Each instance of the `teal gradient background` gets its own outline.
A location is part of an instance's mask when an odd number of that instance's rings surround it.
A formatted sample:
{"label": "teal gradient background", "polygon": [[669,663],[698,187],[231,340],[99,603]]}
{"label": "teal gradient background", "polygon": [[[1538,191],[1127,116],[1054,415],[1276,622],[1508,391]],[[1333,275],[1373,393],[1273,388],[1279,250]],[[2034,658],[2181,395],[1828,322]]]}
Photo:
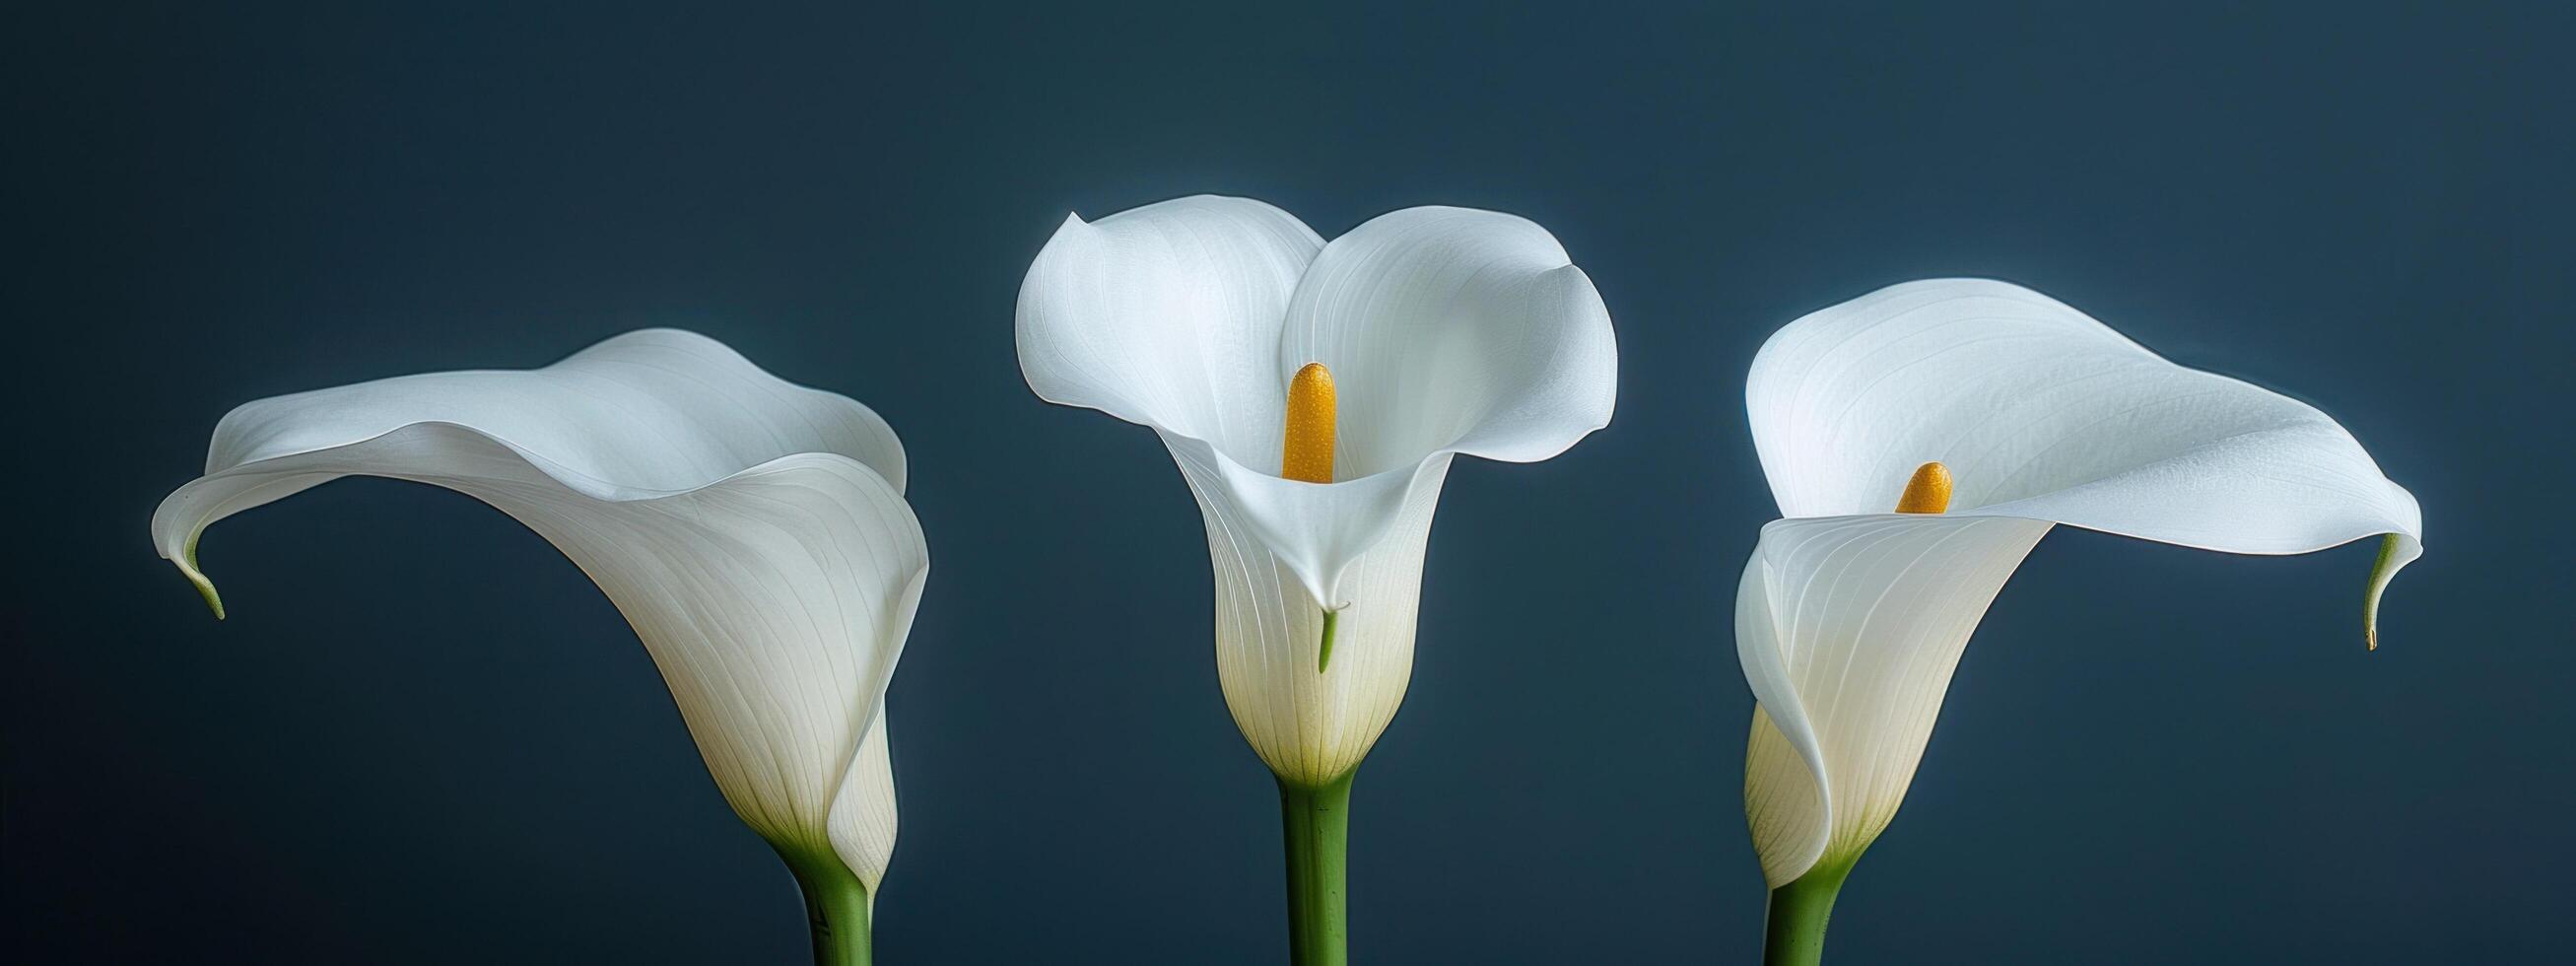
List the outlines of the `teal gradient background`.
{"label": "teal gradient background", "polygon": [[2061,529],[2005,589],[1966,656],[1906,807],[1843,892],[1830,947],[1837,963],[2540,962],[2563,956],[2576,895],[2576,656],[2568,613],[2569,397],[2576,19],[2540,6],[1842,6],[1801,10],[1578,5],[771,8],[335,4],[22,7],[5,36],[10,567],[1,669],[0,958],[15,963],[798,963],[807,944],[788,873],[719,799],[650,664],[612,607],[541,540],[466,497],[383,480],[344,481],[213,528],[202,555],[234,615],[218,624],[145,539],[154,502],[195,473],[216,418],[248,399],[414,371],[540,365],[630,327],[700,329],[786,377],[864,399],[903,434],[937,568],[889,702],[904,826],[875,931],[885,964],[1277,962],[1285,949],[1272,784],[1230,725],[1213,673],[1208,565],[1197,511],[1152,433],[1031,397],[1016,370],[1010,320],[1021,273],[1059,222],[1201,191],[1266,198],[1333,236],[1384,210],[1432,202],[1515,211],[1550,228],[1596,281],[1619,327],[1623,384],[1615,423],[1555,461],[1460,464],[1434,527],[1410,697],[1359,777],[1352,835],[1353,957],[1366,963],[1731,963],[1753,958],[1764,900],[1737,799],[1750,700],[1732,656],[1732,588],[1770,503],[1741,412],[1742,375],[1765,335],[1796,316],[1907,278],[1985,274],[2050,292],[2176,360],[2282,389],[2337,416],[2425,506],[2428,554],[2391,589],[2379,652],[2363,651],[2359,611],[2369,543],[2296,558],[2228,557]]}

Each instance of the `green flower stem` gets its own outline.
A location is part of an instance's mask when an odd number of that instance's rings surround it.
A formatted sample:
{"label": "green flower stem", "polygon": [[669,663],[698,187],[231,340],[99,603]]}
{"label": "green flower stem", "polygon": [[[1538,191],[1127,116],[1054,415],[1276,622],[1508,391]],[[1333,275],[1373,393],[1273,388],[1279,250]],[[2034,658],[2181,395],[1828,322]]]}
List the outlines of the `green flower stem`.
{"label": "green flower stem", "polygon": [[1347,875],[1346,848],[1349,802],[1355,769],[1320,787],[1306,787],[1279,779],[1287,863],[1287,891],[1290,933],[1290,961],[1293,966],[1347,966]]}
{"label": "green flower stem", "polygon": [[812,854],[794,847],[781,846],[777,849],[796,879],[804,895],[816,966],[868,966],[872,960],[870,898],[864,884],[834,854]]}
{"label": "green flower stem", "polygon": [[1826,929],[1833,904],[1852,867],[1849,863],[1810,870],[1805,876],[1770,892],[1763,963],[1767,966],[1816,966],[1821,962]]}

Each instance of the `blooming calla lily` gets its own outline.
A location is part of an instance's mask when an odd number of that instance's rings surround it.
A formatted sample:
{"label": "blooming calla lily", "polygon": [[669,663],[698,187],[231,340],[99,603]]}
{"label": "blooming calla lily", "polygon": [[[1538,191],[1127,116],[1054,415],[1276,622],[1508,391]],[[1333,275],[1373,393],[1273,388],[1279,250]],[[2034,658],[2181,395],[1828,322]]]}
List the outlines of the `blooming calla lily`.
{"label": "blooming calla lily", "polygon": [[[1236,722],[1260,758],[1285,781],[1321,786],[1353,770],[1394,714],[1409,680],[1422,561],[1439,491],[1456,453],[1524,463],[1555,456],[1611,418],[1617,361],[1609,316],[1591,282],[1545,229],[1513,215],[1453,208],[1413,208],[1385,214],[1328,243],[1293,216],[1256,200],[1203,196],[1158,203],[1089,222],[1070,216],[1034,261],[1020,293],[1015,331],[1023,373],[1034,392],[1050,402],[1092,408],[1153,428],[1167,445],[1204,513],[1215,577],[1219,677]],[[1292,412],[1292,383],[1315,363],[1330,374],[1303,418]],[[1323,478],[1282,472],[1300,447],[1316,447]],[[1322,424],[1320,443],[1292,440],[1292,421]]]}
{"label": "blooming calla lily", "polygon": [[2367,588],[2364,625],[2374,645],[2378,597],[2394,572],[2420,554],[2420,509],[2343,428],[2315,408],[2247,383],[2170,363],[2080,312],[2026,288],[1984,280],[1931,280],[1898,285],[1798,319],[1773,336],[1755,358],[1746,399],[1757,451],[1785,518],[1765,526],[1738,588],[1736,630],[1741,666],[1759,702],[1748,751],[1745,809],[1767,880],[1778,888],[1817,871],[1838,878],[1892,819],[1921,757],[1956,662],[1988,605],[2031,547],[2057,523],[2213,551],[2300,554],[2375,535],[2386,539]]}
{"label": "blooming calla lily", "polygon": [[1050,402],[1094,408],[1156,429],[1203,510],[1214,576],[1217,662],[1221,687],[1238,728],[1279,780],[1287,850],[1291,961],[1302,965],[1345,963],[1345,849],[1350,789],[1358,765],[1396,712],[1409,682],[1424,554],[1440,489],[1457,453],[1523,463],[1552,457],[1609,421],[1615,400],[1616,352],[1608,315],[1590,280],[1545,230],[1517,216],[1453,208],[1412,208],[1379,216],[1328,244],[1291,215],[1254,200],[1199,196],[1150,205],[1088,223],[1069,217],[1032,264],[1021,291],[1015,330],[1023,373],[1035,393]]}
{"label": "blooming calla lily", "polygon": [[[429,483],[473,496],[527,525],[577,563],[624,614],[659,668],[722,794],[740,817],[782,853],[816,903],[818,955],[863,958],[866,908],[891,856],[896,816],[880,703],[910,628],[929,566],[922,531],[903,497],[905,455],[887,423],[853,399],[780,381],[717,342],[685,331],[646,330],[615,337],[541,370],[452,372],[401,377],[259,400],[230,412],[215,429],[204,475],[169,495],[152,519],[153,538],[222,615],[222,603],[195,563],[199,534],[214,521],[347,475],[369,475]],[[824,949],[827,918],[840,928],[838,952]]]}

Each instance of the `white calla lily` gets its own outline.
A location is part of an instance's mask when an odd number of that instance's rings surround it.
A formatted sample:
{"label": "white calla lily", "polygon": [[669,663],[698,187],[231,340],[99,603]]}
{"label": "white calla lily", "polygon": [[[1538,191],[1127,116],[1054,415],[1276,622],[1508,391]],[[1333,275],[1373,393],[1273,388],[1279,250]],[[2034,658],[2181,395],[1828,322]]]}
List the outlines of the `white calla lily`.
{"label": "white calla lily", "polygon": [[615,337],[541,370],[435,372],[264,399],[236,408],[216,427],[204,475],[168,496],[151,521],[155,542],[223,613],[218,596],[195,564],[198,535],[214,521],[347,475],[390,477],[442,486],[482,500],[536,531],[582,568],[627,618],[660,670],[721,792],[739,816],[789,860],[815,906],[818,957],[835,962],[865,958],[867,908],[893,847],[896,814],[880,703],[911,626],[929,566],[922,531],[903,497],[905,457],[889,426],[857,401],[778,380],[719,343],[685,331],[646,330]]}
{"label": "white calla lily", "polygon": [[[2244,382],[2172,364],[2072,308],[2025,288],[1984,280],[1932,280],[1898,285],[1798,319],[1773,336],[1755,358],[1746,404],[1759,456],[1785,518],[1765,526],[1738,588],[1736,632],[1742,668],[1758,700],[1746,771],[1746,814],[1769,883],[1781,888],[1815,872],[1836,882],[1895,814],[1925,748],[1953,669],[1984,611],[2025,555],[2056,523],[2235,554],[2293,554],[2386,535],[2366,592],[2365,628],[2375,646],[2377,600],[2392,574],[2420,554],[2421,514],[2411,495],[2387,479],[2350,433],[2315,408]],[[1949,500],[1903,514],[1890,511],[1933,489]],[[1948,477],[1910,485],[1918,466],[1945,466]]]}
{"label": "white calla lily", "polygon": [[[1291,215],[1255,200],[1201,196],[1148,205],[1089,223],[1070,217],[1034,261],[1021,290],[1015,330],[1023,372],[1034,392],[1050,402],[1093,408],[1157,430],[1204,510],[1217,582],[1219,676],[1238,724],[1260,757],[1281,776],[1315,785],[1355,767],[1395,711],[1409,677],[1422,556],[1440,488],[1456,453],[1524,463],[1553,457],[1609,421],[1615,400],[1616,352],[1608,315],[1590,281],[1543,228],[1508,214],[1452,208],[1413,208],[1381,215],[1328,244]],[[1280,471],[1291,377],[1310,362],[1328,367],[1340,404],[1331,483],[1286,479]],[[1336,615],[1330,662],[1320,656],[1325,614]]]}
{"label": "white calla lily", "polygon": [[[1015,331],[1023,373],[1035,394],[1051,402],[1092,408],[1156,429],[1203,509],[1215,578],[1217,666],[1226,701],[1246,740],[1292,793],[1346,782],[1395,713],[1409,681],[1423,557],[1440,489],[1458,453],[1520,463],[1550,458],[1609,421],[1615,401],[1616,351],[1608,314],[1591,282],[1545,229],[1513,215],[1453,208],[1409,208],[1375,218],[1328,244],[1293,216],[1255,200],[1202,196],[1153,204],[1090,222],[1069,218],[1033,262],[1020,292]],[[1311,459],[1315,476],[1289,476],[1287,459]],[[1297,952],[1304,959],[1339,941],[1315,938]],[[1302,420],[1316,436],[1292,436],[1290,422]]]}

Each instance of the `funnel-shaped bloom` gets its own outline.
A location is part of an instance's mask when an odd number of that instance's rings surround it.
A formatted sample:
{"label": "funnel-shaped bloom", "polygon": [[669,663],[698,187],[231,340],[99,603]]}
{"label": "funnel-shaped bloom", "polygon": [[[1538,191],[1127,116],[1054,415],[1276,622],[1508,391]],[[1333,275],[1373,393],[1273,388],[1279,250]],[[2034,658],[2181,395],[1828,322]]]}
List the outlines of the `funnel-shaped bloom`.
{"label": "funnel-shaped bloom", "polygon": [[1898,285],[1796,320],[1772,337],[1753,362],[1746,397],[1756,447],[1784,518],[1765,526],[1739,587],[1736,631],[1741,665],[1758,701],[1746,771],[1746,812],[1767,880],[1777,888],[1816,871],[1838,878],[1889,822],[1906,792],[1965,644],[1995,595],[2033,545],[2058,523],[2184,546],[2247,554],[2298,554],[2386,534],[2367,592],[2363,621],[2374,644],[2378,596],[2396,570],[2420,555],[2420,510],[2343,428],[2315,408],[2237,380],[2174,365],[2070,307],[2024,288],[1988,280],[1932,280]]}
{"label": "funnel-shaped bloom", "polygon": [[[1215,575],[1218,671],[1229,708],[1257,755],[1287,782],[1319,787],[1354,769],[1396,711],[1409,680],[1422,561],[1438,495],[1455,453],[1523,463],[1552,457],[1610,420],[1615,396],[1616,354],[1608,315],[1590,281],[1544,228],[1508,214],[1449,208],[1411,208],[1377,217],[1328,244],[1291,215],[1255,200],[1202,196],[1149,205],[1088,223],[1069,217],[1030,267],[1017,305],[1016,336],[1023,373],[1034,392],[1050,402],[1093,408],[1158,431],[1203,509]],[[1291,413],[1292,384],[1313,363],[1329,372],[1310,407]],[[1324,482],[1283,475],[1283,459],[1318,470]],[[1290,433],[1321,420],[1320,435]]]}
{"label": "funnel-shaped bloom", "polygon": [[1024,376],[1046,401],[1093,408],[1157,430],[1202,508],[1214,571],[1217,663],[1222,690],[1240,731],[1279,780],[1287,850],[1291,962],[1306,966],[1344,964],[1347,806],[1356,769],[1394,714],[1409,684],[1422,565],[1438,495],[1456,453],[1524,463],[1555,456],[1611,418],[1617,361],[1609,317],[1590,281],[1543,228],[1511,215],[1451,208],[1414,208],[1382,215],[1328,244],[1292,216],[1254,200],[1200,196],[1155,204],[1088,223],[1069,217],[1032,264],[1020,294],[1015,331]]}
{"label": "funnel-shaped bloom", "polygon": [[[543,369],[414,375],[266,399],[240,406],[217,425],[203,475],[166,498],[151,521],[154,540],[222,614],[219,598],[195,565],[199,533],[216,520],[348,475],[392,477],[453,489],[491,505],[536,531],[584,570],[625,616],[658,666],[720,790],[739,816],[785,856],[812,893],[853,877],[872,893],[890,857],[896,820],[880,705],[912,621],[929,566],[922,531],[903,497],[905,456],[886,422],[853,399],[780,381],[717,342],[688,332],[649,329],[616,337]],[[864,911],[840,928],[864,938]]]}

